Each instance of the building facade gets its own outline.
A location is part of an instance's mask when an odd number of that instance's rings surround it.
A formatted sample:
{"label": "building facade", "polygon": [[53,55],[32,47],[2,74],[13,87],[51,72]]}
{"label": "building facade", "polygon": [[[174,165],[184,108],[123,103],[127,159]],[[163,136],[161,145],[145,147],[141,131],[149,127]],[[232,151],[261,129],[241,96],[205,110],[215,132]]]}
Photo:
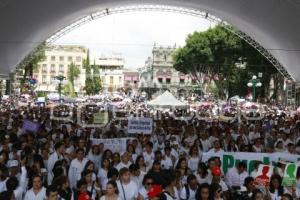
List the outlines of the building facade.
{"label": "building facade", "polygon": [[68,66],[73,63],[80,69],[80,73],[79,77],[75,81],[75,92],[80,93],[84,93],[85,79],[85,69],[83,69],[82,64],[87,55],[87,50],[84,46],[66,45],[52,45],[47,47],[45,51],[45,55],[46,57],[44,61],[38,63],[38,68],[34,71],[33,75],[36,80],[37,78],[37,84],[36,91],[41,91],[50,93],[51,92],[57,92],[57,83],[55,83],[55,77],[61,75],[67,78]]}
{"label": "building facade", "polygon": [[139,72],[136,70],[128,69],[124,69],[123,73],[124,77],[124,88],[126,92],[130,91],[135,92],[138,90],[139,78]]}
{"label": "building facade", "polygon": [[102,88],[104,92],[112,92],[117,91],[123,89],[124,85],[124,76],[123,72],[124,68],[124,58],[119,54],[115,54],[111,56],[99,56],[101,57],[93,56],[91,57],[90,62],[93,67],[98,67],[99,69]]}
{"label": "building facade", "polygon": [[139,69],[140,76],[139,89],[148,93],[150,96],[158,92],[160,93],[166,90],[168,90],[174,94],[177,94],[177,96],[187,95],[193,91],[193,87],[196,83],[191,77],[180,72],[174,69],[173,64],[173,58],[172,56],[177,47],[168,47],[158,46],[154,45],[152,52],[152,56],[147,59],[144,67]]}

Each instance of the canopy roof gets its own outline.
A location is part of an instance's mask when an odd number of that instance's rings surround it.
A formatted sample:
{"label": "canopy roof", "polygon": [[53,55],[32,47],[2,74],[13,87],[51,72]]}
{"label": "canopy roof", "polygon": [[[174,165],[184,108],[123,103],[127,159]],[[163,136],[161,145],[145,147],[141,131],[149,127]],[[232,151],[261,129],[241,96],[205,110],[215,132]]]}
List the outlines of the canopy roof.
{"label": "canopy roof", "polygon": [[59,30],[67,26],[78,19],[97,11],[120,6],[148,4],[161,4],[203,10],[227,21],[243,32],[250,36],[273,55],[296,80],[300,80],[300,72],[299,68],[300,54],[300,28],[299,24],[300,18],[300,1],[296,0],[228,0],[218,0],[216,1],[208,0],[123,0],[27,0],[0,0],[0,24],[1,28],[0,35],[0,74],[7,74],[13,70],[19,62],[40,43]]}
{"label": "canopy roof", "polygon": [[169,91],[165,91],[163,94],[157,97],[153,100],[149,102],[148,103],[149,106],[164,108],[173,108],[171,107],[180,108],[184,108],[188,107],[188,105],[180,101],[173,96]]}

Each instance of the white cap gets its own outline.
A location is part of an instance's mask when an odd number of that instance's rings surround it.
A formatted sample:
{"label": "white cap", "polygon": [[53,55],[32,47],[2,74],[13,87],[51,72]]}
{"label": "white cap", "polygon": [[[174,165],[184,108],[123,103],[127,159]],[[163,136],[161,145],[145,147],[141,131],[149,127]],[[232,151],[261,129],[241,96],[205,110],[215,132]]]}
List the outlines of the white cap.
{"label": "white cap", "polygon": [[16,160],[9,160],[7,164],[8,169],[9,168],[14,167],[18,167],[19,165],[18,161]]}

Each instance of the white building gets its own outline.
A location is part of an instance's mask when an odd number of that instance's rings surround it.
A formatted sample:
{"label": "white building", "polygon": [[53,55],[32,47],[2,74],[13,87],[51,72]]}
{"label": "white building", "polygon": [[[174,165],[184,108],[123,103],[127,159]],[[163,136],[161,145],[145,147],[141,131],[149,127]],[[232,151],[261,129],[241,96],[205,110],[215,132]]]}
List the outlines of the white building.
{"label": "white building", "polygon": [[45,52],[46,59],[38,64],[38,68],[34,71],[33,75],[37,80],[37,86],[36,91],[53,92],[57,92],[57,85],[58,84],[54,83],[55,76],[62,75],[67,78],[68,67],[72,62],[79,68],[81,72],[79,76],[75,82],[75,92],[80,93],[84,93],[85,79],[85,69],[82,68],[82,62],[86,57],[87,53],[87,49],[82,46],[68,45],[52,45],[47,47]]}
{"label": "white building", "polygon": [[173,52],[177,49],[174,47],[164,47],[154,45],[152,52],[152,56],[147,59],[144,67],[139,69],[140,74],[140,78],[139,87],[141,91],[144,91],[151,95],[157,92],[162,92],[166,90],[170,90],[174,94],[181,95],[185,95],[191,92],[193,88],[193,84],[197,84],[191,79],[191,77],[180,72],[174,69],[173,64],[173,56],[172,58]]}
{"label": "white building", "polygon": [[124,77],[123,73],[124,67],[124,58],[119,54],[115,54],[111,56],[103,56],[103,55],[99,57],[95,56],[91,56],[90,60],[90,64],[93,66],[95,65],[100,68],[99,69],[101,81],[101,86],[102,84],[103,91],[107,91],[111,92],[116,91],[124,87]]}

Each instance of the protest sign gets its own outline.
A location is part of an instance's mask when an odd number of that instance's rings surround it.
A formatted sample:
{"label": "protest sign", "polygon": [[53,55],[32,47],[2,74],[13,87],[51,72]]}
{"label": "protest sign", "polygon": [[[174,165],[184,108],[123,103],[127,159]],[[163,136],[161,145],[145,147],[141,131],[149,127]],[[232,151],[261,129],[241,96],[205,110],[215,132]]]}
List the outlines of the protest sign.
{"label": "protest sign", "polygon": [[104,145],[104,149],[109,149],[113,152],[119,152],[126,151],[128,143],[135,139],[136,138],[119,138],[103,139],[90,138],[92,145],[98,145],[102,143]]}
{"label": "protest sign", "polygon": [[268,186],[270,182],[270,177],[272,176],[273,170],[273,166],[268,165],[264,165],[260,164],[258,170],[257,174],[255,178],[255,184],[260,187],[260,186],[263,187]]}
{"label": "protest sign", "polygon": [[293,163],[288,163],[285,168],[284,175],[282,181],[282,185],[286,187],[291,187],[296,185],[296,178],[297,168],[298,168],[297,164]]}
{"label": "protest sign", "polygon": [[128,118],[128,133],[133,134],[139,134],[141,133],[146,134],[150,134],[152,133],[153,125],[153,120],[152,118],[136,117],[138,118],[131,117],[133,118]]}
{"label": "protest sign", "polygon": [[220,157],[220,158],[222,162],[222,168],[224,173],[226,173],[228,169],[229,169],[235,166],[238,162],[242,161],[246,163],[248,172],[250,173],[254,170],[254,166],[257,160],[258,161],[262,161],[263,164],[268,165],[272,164],[274,166],[277,161],[281,160],[285,160],[291,162],[296,162],[300,160],[300,155],[291,154],[287,153],[258,153],[236,152],[226,152],[220,153],[206,152],[208,153],[203,153],[203,157],[202,158],[205,163],[209,158],[214,157]]}
{"label": "protest sign", "polygon": [[35,133],[39,130],[40,126],[40,123],[29,121],[31,120],[24,120],[22,128],[25,132],[30,132]]}
{"label": "protest sign", "polygon": [[94,113],[93,116],[93,120],[94,124],[107,124],[109,120],[108,113],[107,111],[105,111],[103,112]]}

